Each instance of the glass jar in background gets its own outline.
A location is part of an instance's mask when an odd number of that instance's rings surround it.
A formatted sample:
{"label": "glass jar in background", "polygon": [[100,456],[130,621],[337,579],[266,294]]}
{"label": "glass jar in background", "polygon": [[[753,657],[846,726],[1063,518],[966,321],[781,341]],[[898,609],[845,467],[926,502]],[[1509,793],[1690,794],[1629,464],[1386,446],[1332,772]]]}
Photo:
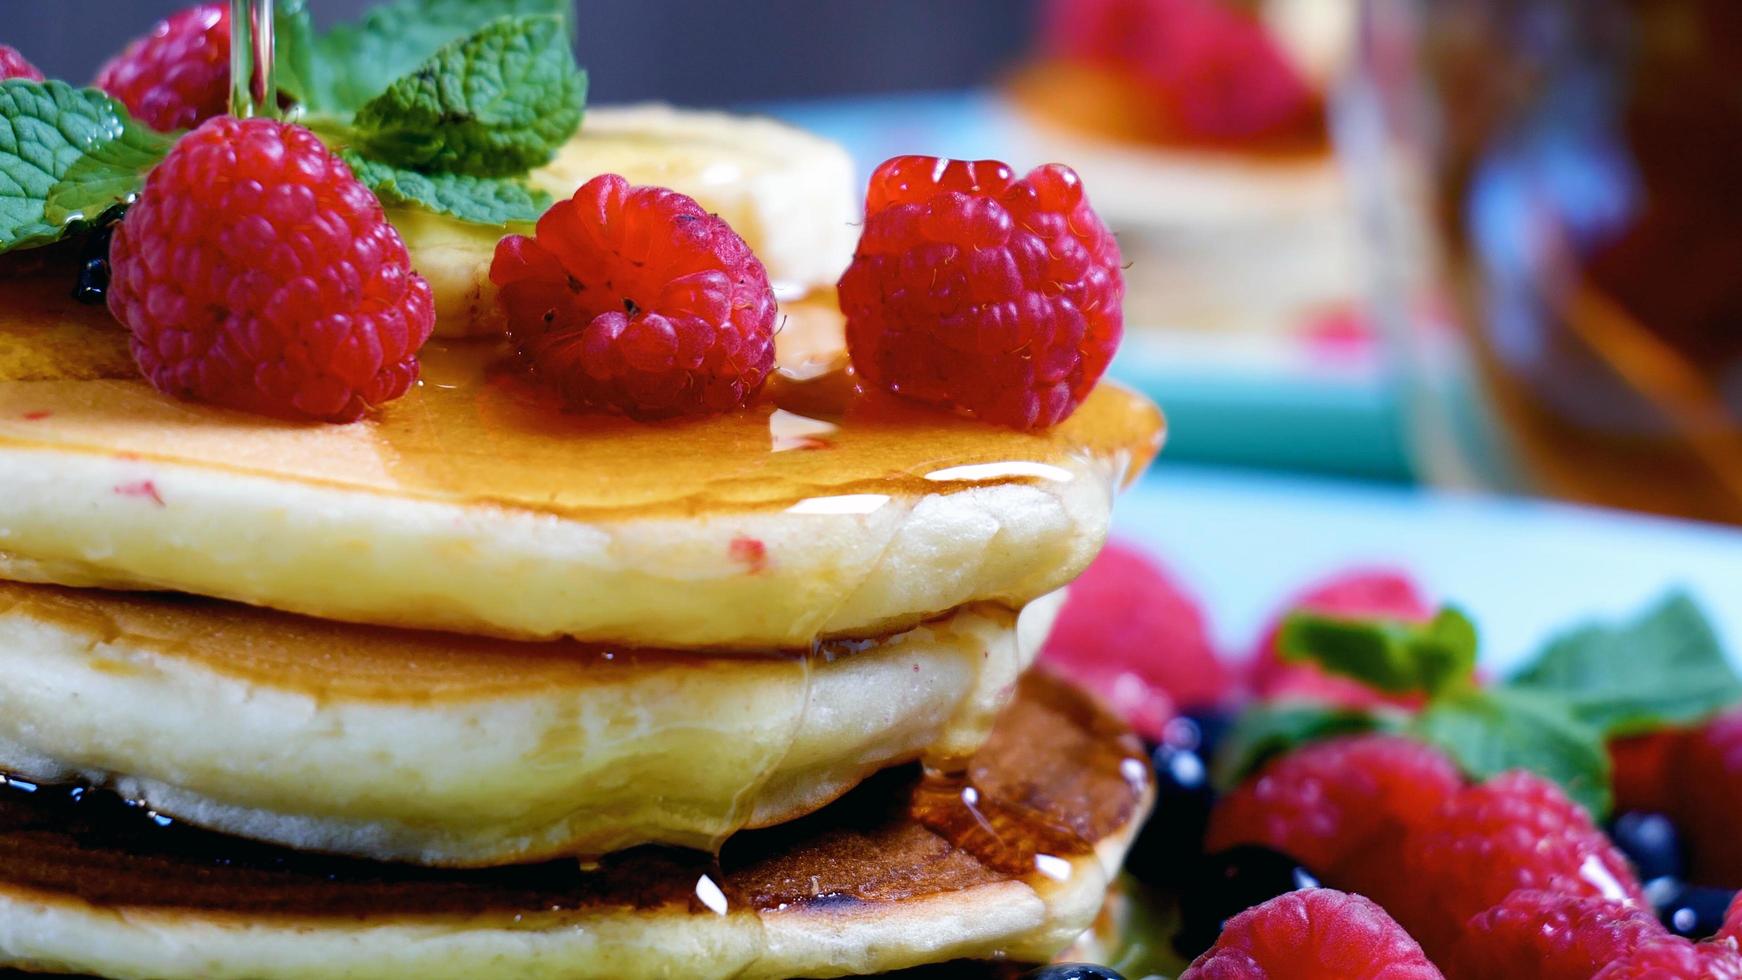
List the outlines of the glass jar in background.
{"label": "glass jar in background", "polygon": [[1346,148],[1361,190],[1370,253],[1378,260],[1374,300],[1383,321],[1410,339],[1417,460],[1429,476],[1445,482],[1529,490],[1565,499],[1742,524],[1742,4],[1732,0],[1363,0],[1358,82],[1348,88]]}

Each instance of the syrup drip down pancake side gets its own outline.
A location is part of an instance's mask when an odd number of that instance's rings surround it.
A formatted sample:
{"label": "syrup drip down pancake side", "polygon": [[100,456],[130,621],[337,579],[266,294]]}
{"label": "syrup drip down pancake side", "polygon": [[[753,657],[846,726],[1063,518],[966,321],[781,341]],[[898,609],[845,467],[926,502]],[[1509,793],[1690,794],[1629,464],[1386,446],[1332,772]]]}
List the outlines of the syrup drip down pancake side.
{"label": "syrup drip down pancake side", "polygon": [[483,871],[448,871],[308,856],[176,826],[159,827],[138,811],[52,787],[0,792],[0,962],[117,977],[508,977],[558,975],[576,978],[698,977],[779,978],[864,974],[953,959],[1046,960],[1089,925],[1153,794],[1141,744],[1086,697],[1057,681],[1031,674],[960,783],[927,782],[915,769],[889,770],[810,818],[731,839],[716,864],[703,854],[648,848],[618,854],[583,872],[573,862]]}
{"label": "syrup drip down pancake side", "polygon": [[733,831],[791,820],[822,806],[881,768],[917,759],[953,772],[980,746],[1057,613],[1057,597],[1046,597],[1019,616],[996,606],[972,606],[884,639],[822,643],[815,650],[749,656],[510,641],[334,623],[209,599],[0,583],[0,770],[35,781],[103,785],[160,813],[228,833],[302,849],[435,865],[482,866],[605,853],[649,842],[711,849]]}
{"label": "syrup drip down pancake side", "polygon": [[562,636],[643,647],[760,650],[805,647],[813,638],[883,636],[976,601],[1018,608],[1079,574],[1104,540],[1114,491],[1144,468],[1160,446],[1161,418],[1149,401],[1104,383],[1066,423],[1039,434],[995,428],[856,388],[839,364],[840,314],[817,303],[787,307],[782,374],[755,406],[715,418],[651,424],[561,412],[522,378],[495,341],[457,341],[425,349],[420,386],[368,419],[348,425],[297,425],[174,400],[153,391],[132,366],[124,333],[101,311],[74,305],[58,281],[14,280],[0,285],[0,578],[85,587],[178,590],[331,619],[532,639]]}

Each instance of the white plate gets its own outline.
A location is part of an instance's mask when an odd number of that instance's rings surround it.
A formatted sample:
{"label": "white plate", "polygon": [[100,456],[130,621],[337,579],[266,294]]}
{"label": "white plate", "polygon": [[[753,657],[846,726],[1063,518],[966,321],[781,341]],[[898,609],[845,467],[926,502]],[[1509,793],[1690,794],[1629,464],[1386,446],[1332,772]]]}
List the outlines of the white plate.
{"label": "white plate", "polygon": [[1445,494],[1426,490],[1163,463],[1120,502],[1114,534],[1154,550],[1204,602],[1216,638],[1224,650],[1244,656],[1265,623],[1291,594],[1333,571],[1355,565],[1391,565],[1412,572],[1434,598],[1465,607],[1481,628],[1484,664],[1503,672],[1560,630],[1592,617],[1625,617],[1679,586],[1694,596],[1712,619],[1733,658],[1742,666],[1742,530],[1541,502]]}

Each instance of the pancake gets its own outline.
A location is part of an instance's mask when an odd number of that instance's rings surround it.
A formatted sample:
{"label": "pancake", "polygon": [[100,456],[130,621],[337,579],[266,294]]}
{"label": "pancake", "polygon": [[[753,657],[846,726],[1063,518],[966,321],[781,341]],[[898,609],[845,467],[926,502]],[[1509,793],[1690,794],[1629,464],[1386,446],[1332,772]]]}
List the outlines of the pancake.
{"label": "pancake", "polygon": [[826,977],[877,972],[957,959],[1043,961],[1070,943],[1094,918],[1110,878],[1153,796],[1141,743],[1084,695],[1048,678],[1031,674],[960,782],[921,777],[916,768],[889,770],[817,814],[775,829],[742,833],[728,842],[717,863],[700,853],[647,848],[614,855],[587,872],[571,862],[482,871],[450,871],[314,857],[175,826],[161,827],[121,805],[46,788],[0,794],[0,960],[41,969],[119,977],[539,977]]}
{"label": "pancake", "polygon": [[952,769],[978,749],[1057,612],[1056,596],[1028,607],[1019,639],[1016,614],[994,606],[973,606],[882,640],[834,641],[810,651],[754,656],[507,641],[339,624],[207,599],[0,583],[0,769],[36,781],[74,781],[108,787],[161,813],[229,833],[311,850],[441,865],[482,866],[568,855],[595,855],[649,842],[708,848],[736,829],[784,822],[820,807],[882,767],[918,759]]}
{"label": "pancake", "polygon": [[0,283],[0,578],[86,587],[177,590],[331,619],[532,639],[561,637],[650,648],[765,650],[806,646],[813,638],[883,636],[976,601],[1016,608],[1074,579],[1104,541],[1114,490],[1144,467],[1160,445],[1161,417],[1148,400],[1106,383],[1063,425],[1036,434],[996,428],[855,387],[839,365],[840,314],[820,303],[787,306],[785,372],[753,407],[718,417],[649,425],[596,414],[564,414],[510,366],[499,343],[464,340],[425,349],[423,382],[404,397],[353,425],[293,424],[167,398],[139,378],[121,332],[102,310],[75,305],[57,280]]}
{"label": "pancake", "polygon": [[[651,105],[588,107],[584,125],[549,164],[532,172],[531,181],[557,199],[570,197],[581,184],[602,173],[619,173],[632,183],[668,187],[695,198],[705,209],[722,217],[754,250],[781,295],[796,295],[820,289],[830,291],[851,259],[857,241],[862,195],[850,156],[838,144],[770,119]],[[415,268],[429,281],[437,311],[437,336],[461,336],[502,331],[487,270],[505,229],[464,223],[416,209],[391,209],[388,217],[407,243]]]}

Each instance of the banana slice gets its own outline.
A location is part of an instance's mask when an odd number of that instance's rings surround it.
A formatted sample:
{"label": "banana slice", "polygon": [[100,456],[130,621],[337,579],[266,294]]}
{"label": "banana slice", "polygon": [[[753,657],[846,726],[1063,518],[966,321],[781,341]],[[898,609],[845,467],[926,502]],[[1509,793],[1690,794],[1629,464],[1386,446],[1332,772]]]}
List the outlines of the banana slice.
{"label": "banana slice", "polygon": [[[590,108],[582,128],[551,163],[532,174],[532,182],[558,198],[570,196],[587,179],[602,173],[618,173],[634,183],[667,186],[696,198],[703,206],[725,218],[756,252],[780,292],[791,296],[833,283],[849,262],[857,239],[858,207],[853,163],[844,149],[834,143],[770,119],[678,109],[662,105]],[[415,267],[432,285],[437,315],[436,335],[454,337],[501,331],[488,270],[501,229],[469,225],[413,209],[392,209],[388,215],[405,240]]]}

